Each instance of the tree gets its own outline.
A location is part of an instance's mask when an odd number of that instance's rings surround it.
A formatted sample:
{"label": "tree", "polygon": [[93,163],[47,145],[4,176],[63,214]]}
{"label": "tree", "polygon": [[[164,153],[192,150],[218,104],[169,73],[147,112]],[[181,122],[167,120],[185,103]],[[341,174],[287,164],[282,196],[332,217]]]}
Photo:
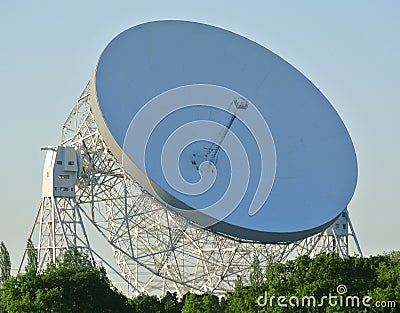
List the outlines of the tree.
{"label": "tree", "polygon": [[162,306],[163,310],[162,312],[167,313],[181,313],[183,307],[183,303],[178,300],[178,297],[176,292],[172,293],[169,291],[167,291],[164,297],[162,297],[160,301]]}
{"label": "tree", "polygon": [[235,287],[235,289],[238,289],[243,287],[243,282],[242,277],[241,275],[237,275],[237,276],[234,283]]}
{"label": "tree", "polygon": [[253,285],[258,285],[262,283],[263,281],[263,271],[262,271],[259,259],[257,255],[254,255],[252,265],[252,271],[250,274],[250,283]]}
{"label": "tree", "polygon": [[162,306],[157,296],[153,295],[149,295],[144,293],[137,296],[133,299],[129,301],[130,306],[133,310],[134,312],[141,313],[146,313],[151,312],[158,313],[162,311]]}
{"label": "tree", "polygon": [[[398,302],[394,304],[394,300],[400,299],[400,253],[394,252],[387,255],[372,256],[367,258],[359,257],[350,257],[342,258],[336,253],[322,253],[312,258],[306,255],[302,255],[293,260],[288,260],[284,263],[268,261],[265,272],[265,280],[260,285],[254,282],[259,264],[256,259],[253,263],[253,270],[252,275],[253,281],[251,285],[237,288],[232,292],[227,294],[224,304],[224,312],[229,313],[271,312],[276,313],[317,313],[321,312],[332,313],[346,312],[350,313],[367,312],[399,312]],[[326,298],[331,295],[338,298],[338,305],[331,307]],[[359,306],[347,306],[346,301],[348,295],[351,304],[356,296],[360,301]],[[371,297],[371,308],[366,309],[361,302],[367,296]],[[386,301],[388,307],[374,307],[375,301]],[[291,305],[287,300],[291,298],[298,298],[300,306]],[[282,295],[286,301],[286,307],[279,306],[278,300]],[[307,300],[310,305],[302,305],[303,297]],[[344,287],[345,292],[339,292],[338,286]],[[321,308],[317,303],[321,303],[322,299],[326,299]],[[311,296],[315,298],[315,306],[310,299]],[[344,304],[340,304],[339,297],[343,298]]]}
{"label": "tree", "polygon": [[28,259],[27,260],[27,264],[25,268],[26,272],[31,271],[32,271],[35,273],[37,273],[38,263],[38,255],[37,251],[34,247],[33,243],[32,243],[31,239],[28,239],[27,244],[27,255]]}
{"label": "tree", "polygon": [[38,273],[30,271],[11,278],[5,283],[2,289],[3,294],[0,303],[9,313],[40,312],[131,312],[128,306],[126,297],[117,291],[111,284],[107,276],[104,268],[95,268],[86,254],[81,254],[76,248],[65,252],[63,259],[54,264],[50,264],[43,273]]}
{"label": "tree", "polygon": [[234,292],[228,294],[221,304],[221,312],[232,313],[252,313],[259,312],[262,308],[257,303],[258,297],[264,294],[264,289],[263,285],[251,285],[249,286],[244,286],[238,289],[235,289]]}
{"label": "tree", "polygon": [[201,302],[201,296],[196,294],[191,293],[186,295],[184,300],[184,304],[183,308],[182,313],[198,313],[202,312],[201,309],[202,300]]}
{"label": "tree", "polygon": [[210,294],[203,294],[202,297],[202,308],[201,312],[216,313],[222,313],[223,311],[220,307],[220,305],[218,297],[214,295]]}
{"label": "tree", "polygon": [[225,312],[223,308],[220,304],[217,296],[210,294],[206,293],[201,295],[195,294],[186,294],[184,298],[184,304],[183,308],[182,313],[201,313],[205,312],[212,313],[220,313]]}
{"label": "tree", "polygon": [[11,262],[9,253],[3,241],[0,244],[0,286],[4,284],[11,276]]}

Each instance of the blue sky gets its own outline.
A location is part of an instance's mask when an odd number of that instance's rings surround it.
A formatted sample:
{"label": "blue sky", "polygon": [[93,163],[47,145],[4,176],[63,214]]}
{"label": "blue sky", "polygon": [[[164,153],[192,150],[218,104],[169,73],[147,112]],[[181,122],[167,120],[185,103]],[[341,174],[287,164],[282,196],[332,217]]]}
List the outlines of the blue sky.
{"label": "blue sky", "polygon": [[77,98],[87,82],[100,53],[113,37],[127,28],[146,21],[162,19],[183,19],[207,23],[230,30],[258,42],[284,58],[307,76],[327,97],[343,119],[353,139],[359,161],[359,180],[355,195],[349,206],[350,213],[365,255],[400,249],[399,204],[400,150],[398,136],[400,132],[400,105],[399,101],[400,65],[399,55],[400,3],[396,1],[367,2],[363,1],[336,1],[331,3],[316,1],[286,2],[284,6],[281,1],[88,1],[70,1],[62,3],[51,1],[1,1],[0,6],[0,112],[2,119],[0,126],[2,137],[0,159],[2,167],[2,180],[0,184],[0,240],[4,241],[10,251],[14,269],[18,265],[40,201],[41,191],[41,173],[44,160],[40,147],[59,143],[62,125]]}

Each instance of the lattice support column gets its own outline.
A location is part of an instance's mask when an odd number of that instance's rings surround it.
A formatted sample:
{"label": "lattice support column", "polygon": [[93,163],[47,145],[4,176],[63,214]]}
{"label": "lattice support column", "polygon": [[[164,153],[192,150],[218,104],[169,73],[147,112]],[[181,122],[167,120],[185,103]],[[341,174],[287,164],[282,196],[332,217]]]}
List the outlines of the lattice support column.
{"label": "lattice support column", "polygon": [[[47,147],[43,149],[47,151],[43,172],[42,198],[32,231],[29,237],[37,250],[38,254],[38,269],[41,270],[49,263],[55,263],[57,258],[62,256],[64,251],[73,247],[80,249],[85,250],[93,260],[92,252],[81,215],[80,207],[76,201],[75,188],[75,184],[81,172],[81,158],[79,152],[72,147]],[[19,270],[21,271],[27,255],[27,251],[25,251]]]}
{"label": "lattice support column", "polygon": [[[89,103],[89,88],[87,87],[77,101],[62,130],[62,145],[76,149],[81,157],[81,170],[76,182],[76,201],[84,216],[85,222],[91,223],[101,237],[105,238],[112,249],[118,268],[108,265],[122,277],[134,295],[143,292],[155,294],[175,291],[181,296],[188,291],[197,292],[210,292],[221,294],[233,289],[238,275],[241,275],[245,284],[251,270],[254,254],[259,257],[262,267],[272,262],[282,262],[301,254],[313,255],[322,251],[339,251],[333,244],[333,239],[342,244],[343,257],[348,255],[348,238],[355,238],[354,228],[348,224],[352,231],[348,235],[326,231],[296,242],[276,244],[267,244],[246,241],[205,230],[169,210],[145,191],[141,187],[135,180],[126,173],[106,145],[96,125]],[[74,232],[60,230],[66,243],[76,242]],[[50,224],[42,224],[40,211],[35,223],[46,229],[51,229]],[[43,240],[43,246],[48,243],[51,236],[47,235]],[[46,216],[53,216],[50,209]],[[83,224],[78,223],[80,228],[84,229]]]}
{"label": "lattice support column", "polygon": [[[39,207],[35,222],[29,237],[38,253],[38,271],[42,270],[50,263],[55,263],[57,258],[62,257],[65,250],[75,247],[87,253],[93,259],[91,250],[82,219],[79,208],[74,198],[52,197],[43,197]],[[27,251],[25,251],[23,257],[19,270],[21,272],[27,256]]]}

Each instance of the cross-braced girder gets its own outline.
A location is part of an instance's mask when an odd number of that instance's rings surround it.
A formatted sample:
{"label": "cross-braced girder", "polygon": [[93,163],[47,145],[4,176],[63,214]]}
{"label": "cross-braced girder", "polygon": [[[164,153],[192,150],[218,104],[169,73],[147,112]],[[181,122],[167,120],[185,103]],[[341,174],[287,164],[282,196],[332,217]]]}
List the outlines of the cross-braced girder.
{"label": "cross-braced girder", "polygon": [[[49,263],[55,264],[57,258],[63,255],[64,251],[72,247],[75,247],[89,254],[90,258],[93,259],[89,242],[82,219],[79,208],[74,198],[68,197],[43,197],[41,201],[29,239],[36,244],[38,259],[37,267],[40,272]],[[22,266],[27,255],[27,251],[25,251],[20,265],[19,272],[22,270]]]}
{"label": "cross-braced girder", "polygon": [[[344,255],[348,255],[348,237],[330,235],[326,232],[292,243],[268,244],[246,241],[209,231],[194,224],[168,209],[149,194],[121,166],[106,145],[96,125],[90,106],[89,87],[86,87],[63,126],[62,131],[62,145],[76,147],[82,154],[82,172],[77,182],[76,201],[85,217],[106,240],[112,248],[118,271],[128,285],[131,292],[135,294],[144,292],[148,293],[163,294],[167,291],[175,291],[181,296],[188,291],[197,292],[209,292],[220,294],[233,289],[238,275],[246,282],[252,269],[253,257],[258,256],[262,266],[274,261],[283,262],[287,259],[300,254],[312,255],[321,251],[336,251]],[[37,220],[34,224],[42,227],[51,227]],[[54,229],[52,234],[63,233],[63,229]],[[74,238],[74,233],[68,233],[65,237]],[[64,243],[70,244],[71,238]]]}

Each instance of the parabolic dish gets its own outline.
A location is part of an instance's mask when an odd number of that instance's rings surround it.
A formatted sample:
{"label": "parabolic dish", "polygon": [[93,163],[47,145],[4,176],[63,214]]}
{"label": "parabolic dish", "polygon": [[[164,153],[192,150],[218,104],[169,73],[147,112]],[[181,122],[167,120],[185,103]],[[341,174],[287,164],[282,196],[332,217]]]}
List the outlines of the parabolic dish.
{"label": "parabolic dish", "polygon": [[100,56],[90,83],[90,103],[98,127],[107,145],[128,173],[150,193],[174,211],[211,230],[240,238],[272,243],[298,240],[315,234],[330,225],[345,208],[351,199],[357,182],[357,160],[351,139],[340,117],[326,98],[306,77],[284,60],[264,47],[239,35],[213,26],[188,21],[156,21],[139,25],[126,30],[111,41]]}

